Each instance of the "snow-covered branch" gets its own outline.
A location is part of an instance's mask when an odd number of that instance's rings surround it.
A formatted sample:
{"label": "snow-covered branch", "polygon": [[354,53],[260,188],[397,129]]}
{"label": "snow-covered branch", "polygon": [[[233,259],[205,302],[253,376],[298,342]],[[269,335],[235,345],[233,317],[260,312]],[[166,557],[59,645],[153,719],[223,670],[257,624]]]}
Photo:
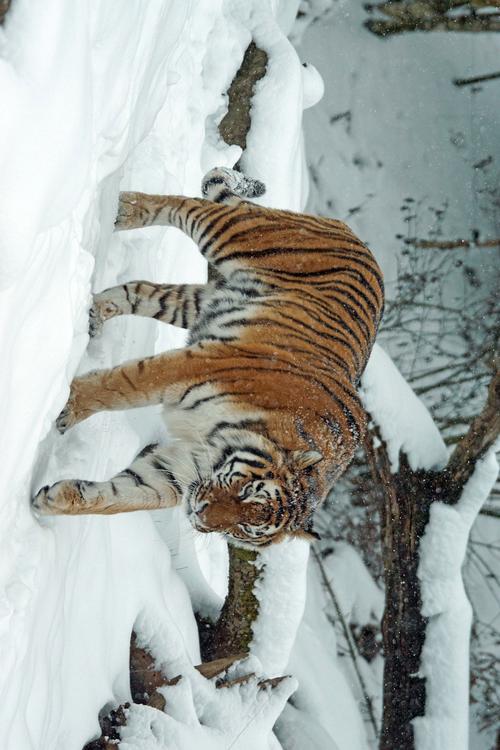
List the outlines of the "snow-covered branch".
{"label": "snow-covered branch", "polygon": [[[373,33],[383,37],[410,31],[425,31],[483,32],[488,31],[494,32],[500,30],[500,14],[493,10],[500,7],[498,0],[472,0],[468,3],[457,0],[389,0],[389,2],[369,3],[364,6],[370,12],[376,11],[387,17],[370,19],[365,22],[365,26]],[[489,13],[477,13],[481,9],[489,9]],[[460,8],[462,12],[453,12],[456,8]]]}
{"label": "snow-covered branch", "polygon": [[[386,355],[376,348],[363,379],[363,400],[374,423],[364,445],[374,482],[383,488],[381,513],[386,602],[383,627],[385,649],[384,704],[381,750],[424,750],[466,747],[468,687],[468,645],[470,633],[470,607],[463,589],[461,570],[470,529],[495,481],[498,469],[492,449],[500,431],[500,393],[498,372],[493,376],[484,408],[474,420],[447,463],[444,445],[430,416]],[[442,650],[443,662],[435,657]]]}

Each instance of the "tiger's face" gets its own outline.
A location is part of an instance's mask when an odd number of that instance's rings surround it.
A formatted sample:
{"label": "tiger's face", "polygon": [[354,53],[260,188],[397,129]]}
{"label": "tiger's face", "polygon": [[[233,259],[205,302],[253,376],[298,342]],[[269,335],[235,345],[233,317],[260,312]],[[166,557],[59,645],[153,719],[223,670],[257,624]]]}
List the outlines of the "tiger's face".
{"label": "tiger's face", "polygon": [[241,546],[262,547],[281,541],[289,535],[314,538],[312,530],[312,512],[317,503],[314,478],[311,471],[312,467],[321,460],[322,455],[314,451],[295,452],[290,462],[271,462],[242,455],[231,455],[219,470],[208,480],[197,483],[188,494],[188,514],[193,525],[199,531],[205,533],[216,531],[224,534]]}

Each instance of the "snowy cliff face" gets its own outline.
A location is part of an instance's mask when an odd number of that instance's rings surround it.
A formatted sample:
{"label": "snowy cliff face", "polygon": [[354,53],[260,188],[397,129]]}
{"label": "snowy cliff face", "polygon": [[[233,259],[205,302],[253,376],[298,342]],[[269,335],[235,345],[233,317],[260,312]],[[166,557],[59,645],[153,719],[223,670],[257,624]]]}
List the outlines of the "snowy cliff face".
{"label": "snowy cliff face", "polygon": [[[158,409],[100,415],[60,438],[52,426],[66,399],[73,374],[183,344],[184,334],[142,319],[110,321],[101,339],[88,345],[87,314],[91,291],[136,278],[174,282],[203,281],[207,269],[192,243],[173,229],[112,234],[119,189],[198,194],[201,176],[214,165],[233,166],[241,152],[219,141],[216,126],[226,110],[225,93],[252,37],[270,54],[269,73],[258,87],[244,168],[268,184],[267,204],[297,209],[303,206],[307,193],[301,130],[302,104],[317,100],[322,85],[315,73],[306,74],[286,36],[298,3],[227,0],[69,3],[51,0],[42,5],[17,0],[0,35],[0,81],[3,115],[0,122],[0,323],[2,346],[1,386],[0,623],[2,746],[10,750],[76,750],[99,732],[97,718],[101,707],[129,699],[128,648],[133,626],[161,660],[186,674],[186,687],[168,701],[177,714],[156,725],[147,712],[132,714],[124,748],[221,747],[280,747],[270,730],[295,684],[288,679],[271,697],[254,699],[245,689],[217,700],[190,667],[201,660],[193,609],[213,614],[225,592],[226,549],[217,537],[199,539],[177,511],[98,517],[34,519],[28,506],[31,493],[43,484],[71,477],[102,479],[123,468],[144,445],[164,435]],[[307,548],[299,541],[275,552],[275,591],[290,610],[276,622],[272,606],[264,608],[255,645],[261,671],[268,673],[266,637],[283,628],[282,649],[273,654],[272,670],[284,672],[303,607]],[[350,715],[355,744],[344,726],[340,748],[364,747],[363,729],[354,703]],[[203,727],[193,720],[193,706],[204,713]],[[334,746],[331,726],[322,747]],[[286,576],[292,560],[295,577]]]}

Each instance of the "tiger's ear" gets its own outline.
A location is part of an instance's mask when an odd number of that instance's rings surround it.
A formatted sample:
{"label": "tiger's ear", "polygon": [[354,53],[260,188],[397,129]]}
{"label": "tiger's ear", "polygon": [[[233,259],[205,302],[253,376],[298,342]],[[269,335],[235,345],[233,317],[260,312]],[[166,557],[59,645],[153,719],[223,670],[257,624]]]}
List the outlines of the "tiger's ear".
{"label": "tiger's ear", "polygon": [[315,465],[323,460],[323,456],[320,452],[313,450],[301,451],[303,450],[292,451],[292,459],[295,470],[302,471]]}

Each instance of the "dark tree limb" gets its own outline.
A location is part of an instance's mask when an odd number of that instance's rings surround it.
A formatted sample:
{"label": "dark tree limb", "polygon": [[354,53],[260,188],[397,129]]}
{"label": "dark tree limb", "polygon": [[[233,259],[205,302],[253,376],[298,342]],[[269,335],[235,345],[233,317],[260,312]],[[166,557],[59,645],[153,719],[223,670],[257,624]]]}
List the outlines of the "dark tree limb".
{"label": "dark tree limb", "polygon": [[485,506],[480,510],[480,514],[486,516],[498,519],[500,520],[500,508],[496,508],[488,506]]}
{"label": "dark tree limb", "polygon": [[228,91],[228,111],[219,125],[219,132],[224,141],[229,145],[238,145],[245,151],[247,135],[250,129],[251,121],[250,112],[252,99],[256,83],[265,75],[267,69],[268,55],[264,50],[260,49],[252,42],[246,50],[241,66],[232,82]]}
{"label": "dark tree limb", "polygon": [[[258,566],[258,552],[247,551],[229,544],[229,574],[228,593],[217,623],[211,629],[204,650],[204,659],[215,659],[228,656],[232,654],[248,652],[252,636],[252,625],[259,611],[259,604],[254,592],[254,586],[261,572]],[[228,145],[238,145],[244,152],[247,144],[247,136],[251,126],[251,104],[257,82],[264,77],[267,69],[268,54],[252,41],[245,52],[242,63],[228,90],[228,110],[218,126],[220,135]],[[213,278],[216,274],[209,268],[209,279]],[[239,170],[239,162],[234,167]]]}
{"label": "dark tree limb", "polygon": [[496,72],[494,73],[486,74],[478,76],[468,78],[458,79],[454,79],[453,82],[455,86],[460,87],[482,83],[497,79],[500,79],[500,72]]}
{"label": "dark tree limb", "polygon": [[216,659],[236,653],[248,653],[252,635],[252,626],[258,614],[259,604],[254,592],[254,587],[263,570],[258,566],[258,553],[248,550],[229,545],[229,584],[228,593],[219,618],[212,633],[210,646],[207,657],[211,659]]}
{"label": "dark tree limb", "polygon": [[474,248],[490,248],[500,246],[500,238],[497,238],[485,240],[469,240],[465,239],[447,240],[429,240],[413,238],[409,238],[405,240],[405,244],[412,245],[417,248],[428,249],[451,249]]}
{"label": "dark tree limb", "polygon": [[11,0],[0,0],[0,26],[4,21],[9,9],[11,4]]}
{"label": "dark tree limb", "polygon": [[465,485],[472,475],[477,462],[495,443],[500,433],[500,370],[497,370],[490,381],[486,403],[481,412],[472,422],[467,432],[457,445],[449,460],[446,468],[442,473],[437,485],[438,497],[447,503],[452,504],[457,502]]}
{"label": "dark tree limb", "polygon": [[410,244],[418,248],[427,249],[445,249],[478,248],[490,248],[500,246],[500,238],[497,238],[485,240],[477,240],[473,239],[469,240],[465,239],[447,240],[427,240],[414,238],[405,239],[405,244]]}
{"label": "dark tree limb", "polygon": [[383,488],[381,502],[382,536],[382,553],[384,564],[385,594],[385,608],[382,626],[385,659],[383,683],[383,719],[380,737],[380,750],[411,750],[414,746],[413,719],[425,713],[425,681],[418,676],[421,652],[424,644],[426,621],[421,614],[422,605],[418,575],[418,545],[429,519],[430,491],[433,475],[425,471],[412,472],[404,453],[400,457],[400,469],[394,475],[385,444],[378,435],[377,448],[373,448],[373,435],[367,434],[365,441],[365,450],[375,485]]}

